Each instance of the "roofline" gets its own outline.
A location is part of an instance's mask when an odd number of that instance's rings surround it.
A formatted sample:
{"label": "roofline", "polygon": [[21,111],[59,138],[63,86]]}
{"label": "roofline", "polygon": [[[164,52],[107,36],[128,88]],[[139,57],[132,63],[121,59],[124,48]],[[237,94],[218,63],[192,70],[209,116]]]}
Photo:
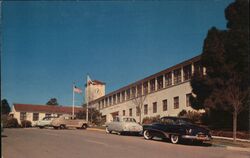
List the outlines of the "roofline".
{"label": "roofline", "polygon": [[128,84],[128,85],[111,92],[95,100],[90,102],[91,103],[104,99],[106,97],[112,96],[112,95],[117,93],[118,92],[123,91],[129,88],[130,87],[135,86],[140,83],[142,83],[146,81],[154,78],[161,74],[166,73],[169,71],[173,71],[172,70],[177,68],[178,67],[183,65],[187,65],[193,62],[196,62],[200,60],[201,59],[201,55],[198,55],[190,59],[186,60],[185,60],[182,62],[178,64],[172,66],[161,71],[149,76],[144,78],[140,80],[138,80],[130,84]]}

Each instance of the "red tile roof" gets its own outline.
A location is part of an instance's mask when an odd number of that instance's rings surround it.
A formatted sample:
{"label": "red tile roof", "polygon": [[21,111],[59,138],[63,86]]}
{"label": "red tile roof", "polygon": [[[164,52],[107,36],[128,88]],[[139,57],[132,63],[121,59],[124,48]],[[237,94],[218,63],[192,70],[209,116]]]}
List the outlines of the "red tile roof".
{"label": "red tile roof", "polygon": [[[60,106],[56,106],[42,105],[26,104],[12,104],[14,105],[14,109],[19,112],[41,112],[50,113],[67,114],[71,114],[72,112],[72,107]],[[83,108],[81,107],[75,107],[74,109],[75,113],[80,112],[78,111],[83,111]]]}

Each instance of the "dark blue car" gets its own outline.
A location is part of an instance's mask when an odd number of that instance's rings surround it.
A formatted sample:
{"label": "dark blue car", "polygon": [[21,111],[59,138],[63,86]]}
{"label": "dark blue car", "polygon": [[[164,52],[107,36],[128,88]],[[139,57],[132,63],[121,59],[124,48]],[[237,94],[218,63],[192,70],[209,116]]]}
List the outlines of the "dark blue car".
{"label": "dark blue car", "polygon": [[144,138],[148,140],[154,138],[152,137],[156,137],[166,139],[164,138],[170,139],[171,143],[175,144],[180,142],[180,140],[185,139],[191,140],[199,142],[207,141],[211,140],[211,136],[209,130],[205,128],[199,126],[192,123],[187,119],[175,117],[162,117],[159,122],[151,124],[152,125],[144,125],[143,128],[143,134]]}

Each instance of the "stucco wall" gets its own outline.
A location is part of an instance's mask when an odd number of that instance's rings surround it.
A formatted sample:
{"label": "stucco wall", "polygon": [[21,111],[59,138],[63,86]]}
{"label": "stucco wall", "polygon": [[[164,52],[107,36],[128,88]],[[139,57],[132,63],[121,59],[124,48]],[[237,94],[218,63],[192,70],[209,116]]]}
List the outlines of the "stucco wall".
{"label": "stucco wall", "polygon": [[[188,110],[192,110],[192,108],[186,106],[186,94],[187,94],[191,93],[192,89],[191,90],[190,82],[183,82],[183,83],[154,92],[147,95],[144,104],[148,104],[148,114],[144,116],[144,108],[142,108],[142,119],[147,116],[155,116],[160,115],[161,117],[164,116],[177,116],[180,111],[184,109]],[[125,102],[114,105],[101,109],[100,110],[103,116],[106,115],[106,121],[108,122],[113,119],[111,114],[118,111],[120,116],[121,115],[123,114],[122,110],[126,110],[126,114],[128,117],[129,113],[129,109],[132,108],[132,115],[139,123],[139,116],[136,116],[136,106],[131,100]],[[179,96],[179,107],[178,109],[174,109],[174,100],[173,98],[177,96]],[[163,105],[162,101],[164,100],[167,99],[168,105],[168,109],[167,111],[163,111]],[[153,102],[157,102],[157,112],[153,114]]]}

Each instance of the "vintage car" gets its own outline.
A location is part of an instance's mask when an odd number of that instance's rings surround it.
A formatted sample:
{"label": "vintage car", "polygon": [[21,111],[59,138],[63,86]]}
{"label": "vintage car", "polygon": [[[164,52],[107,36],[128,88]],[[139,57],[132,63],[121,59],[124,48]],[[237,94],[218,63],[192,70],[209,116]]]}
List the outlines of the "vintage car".
{"label": "vintage car", "polygon": [[131,117],[127,117],[118,116],[114,117],[114,118],[112,122],[106,124],[106,133],[110,133],[115,132],[119,134],[119,135],[121,134],[130,133],[139,134],[142,130],[142,126],[139,124],[135,122],[137,121],[133,118]]}
{"label": "vintage car", "polygon": [[59,117],[52,120],[51,125],[56,129],[74,128],[81,129],[85,129],[89,126],[88,125],[87,121],[82,119],[77,119],[75,116],[71,115],[66,114],[59,116]]}
{"label": "vintage car", "polygon": [[143,134],[144,138],[148,140],[153,138],[154,137],[162,138],[165,139],[165,138],[170,139],[171,143],[175,144],[180,142],[180,140],[185,139],[195,141],[202,143],[204,141],[208,141],[212,138],[208,129],[199,126],[192,123],[187,119],[175,117],[162,117],[159,122],[151,124],[152,125],[144,125],[143,128]]}
{"label": "vintage car", "polygon": [[51,124],[52,120],[56,118],[57,117],[48,116],[50,117],[45,117],[41,120],[36,123],[36,126],[40,128],[49,127],[53,126]]}

